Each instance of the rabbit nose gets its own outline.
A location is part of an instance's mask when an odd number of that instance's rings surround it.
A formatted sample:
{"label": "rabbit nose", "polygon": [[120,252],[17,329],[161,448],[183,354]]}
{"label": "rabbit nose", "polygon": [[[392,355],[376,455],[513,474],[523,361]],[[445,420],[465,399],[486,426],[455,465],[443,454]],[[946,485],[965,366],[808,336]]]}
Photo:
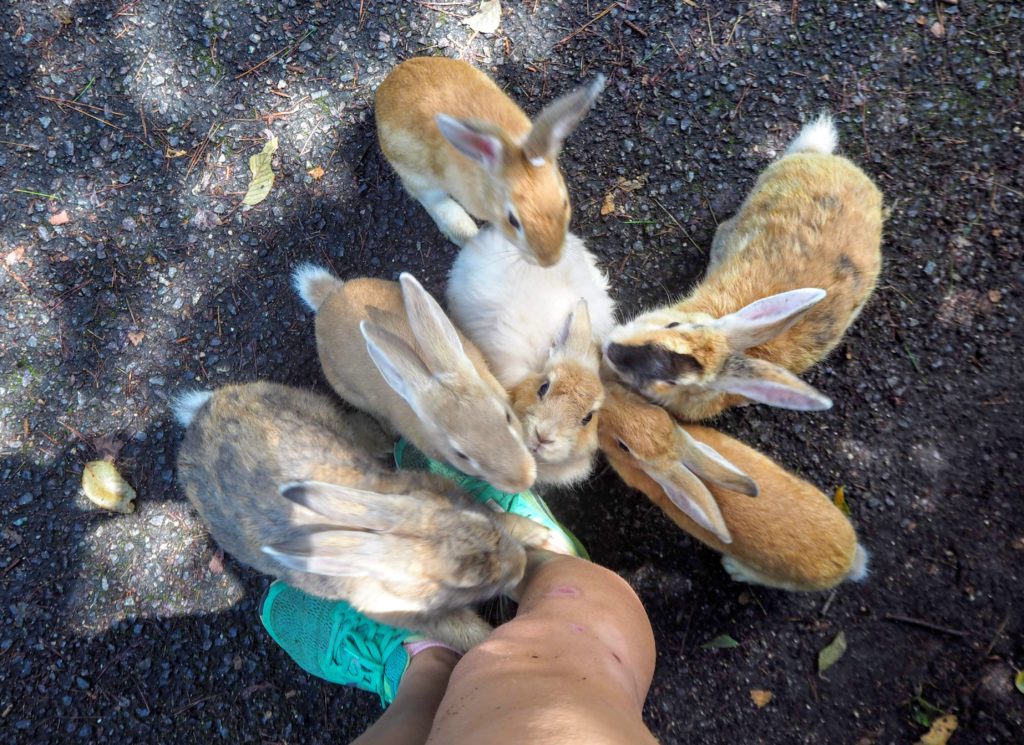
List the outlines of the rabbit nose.
{"label": "rabbit nose", "polygon": [[537,441],[539,445],[551,445],[554,441],[554,436],[542,430],[538,429],[536,433]]}

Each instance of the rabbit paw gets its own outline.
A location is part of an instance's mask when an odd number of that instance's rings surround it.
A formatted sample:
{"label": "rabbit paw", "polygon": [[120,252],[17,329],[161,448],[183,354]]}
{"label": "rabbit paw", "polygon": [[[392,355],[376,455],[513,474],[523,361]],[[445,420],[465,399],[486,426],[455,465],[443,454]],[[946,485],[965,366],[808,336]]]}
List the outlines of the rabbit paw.
{"label": "rabbit paw", "polygon": [[478,228],[471,216],[453,199],[443,192],[435,191],[421,195],[419,199],[439,228],[452,242],[461,247],[478,233]]}
{"label": "rabbit paw", "polygon": [[733,581],[751,584],[765,584],[760,574],[755,570],[748,567],[733,557],[722,556],[722,565]]}

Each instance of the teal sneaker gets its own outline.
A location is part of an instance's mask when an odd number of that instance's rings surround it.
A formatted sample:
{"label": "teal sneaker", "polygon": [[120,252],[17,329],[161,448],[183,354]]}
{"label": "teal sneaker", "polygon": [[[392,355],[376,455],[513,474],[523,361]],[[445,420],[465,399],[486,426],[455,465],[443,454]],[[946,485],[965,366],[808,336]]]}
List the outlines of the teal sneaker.
{"label": "teal sneaker", "polygon": [[405,439],[401,437],[395,445],[394,453],[396,466],[400,469],[406,469],[428,471],[454,481],[477,501],[494,510],[509,512],[535,521],[550,529],[555,536],[560,538],[566,552],[589,561],[590,555],[576,537],[557,521],[544,501],[530,490],[517,493],[506,493],[493,487],[485,481],[465,474],[446,463],[429,458]]}
{"label": "teal sneaker", "polygon": [[378,695],[384,708],[394,699],[400,679],[408,666],[410,657],[403,643],[414,635],[410,630],[386,626],[368,618],[343,601],[328,600],[311,596],[278,580],[270,585],[262,603],[260,619],[272,638],[303,669],[313,675],[333,683],[355,687]]}

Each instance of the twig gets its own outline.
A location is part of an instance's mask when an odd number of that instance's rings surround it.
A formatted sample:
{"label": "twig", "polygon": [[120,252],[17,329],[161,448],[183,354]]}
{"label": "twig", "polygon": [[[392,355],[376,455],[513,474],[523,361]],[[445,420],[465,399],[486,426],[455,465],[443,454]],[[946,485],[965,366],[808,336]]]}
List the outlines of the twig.
{"label": "twig", "polygon": [[820,616],[825,616],[830,608],[837,595],[838,590],[833,590],[823,606],[820,612]]}
{"label": "twig", "polygon": [[4,144],[13,146],[19,148],[29,149],[35,151],[39,151],[40,147],[31,143],[21,143],[0,139],[0,144]]}
{"label": "twig", "polygon": [[96,79],[95,75],[89,81],[85,87],[78,93],[72,101],[77,102],[79,98],[87,92],[93,85]]}
{"label": "twig", "polygon": [[26,189],[18,188],[14,188],[12,192],[27,194],[47,198],[51,200],[59,199],[57,195],[53,194],[44,193]]}
{"label": "twig", "polygon": [[700,255],[704,255],[704,251],[700,247],[693,239],[688,232],[657,198],[652,195],[651,198],[684,235],[698,252]]}
{"label": "twig", "polygon": [[294,49],[317,29],[313,26],[301,37],[293,43],[274,52],[260,62],[241,73],[232,79],[237,80],[250,74],[262,67],[276,57],[282,54]]}
{"label": "twig", "polygon": [[623,23],[640,35],[645,38],[649,35],[648,32],[638,26],[634,23],[627,19],[623,19]]}
{"label": "twig", "polygon": [[886,614],[884,620],[917,626],[938,632],[960,637],[967,636],[967,632],[935,624],[928,621],[900,615]]}
{"label": "twig", "polygon": [[598,13],[586,23],[557,42],[553,45],[552,49],[556,48],[573,38],[604,16],[620,4],[619,0],[614,2]]}
{"label": "twig", "polygon": [[988,657],[991,653],[995,645],[1005,629],[1010,619],[1009,613],[1008,613],[997,628],[987,649],[984,656]]}

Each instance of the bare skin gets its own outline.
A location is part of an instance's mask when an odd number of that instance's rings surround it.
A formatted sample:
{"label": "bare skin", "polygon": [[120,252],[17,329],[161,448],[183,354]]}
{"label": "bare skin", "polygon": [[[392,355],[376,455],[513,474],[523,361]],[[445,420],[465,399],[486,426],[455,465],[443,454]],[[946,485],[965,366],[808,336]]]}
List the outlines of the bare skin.
{"label": "bare skin", "polygon": [[[420,659],[432,649],[415,656],[402,680],[397,697],[383,717],[357,741],[361,745],[383,745],[395,742],[381,726],[404,722],[401,742],[453,745],[464,743],[505,743],[619,745],[656,742],[642,721],[642,708],[653,675],[655,652],[651,627],[641,603],[626,582],[608,570],[576,558],[534,551],[524,580],[517,589],[520,600],[518,615],[465,655],[452,670],[446,686],[440,677],[420,678]],[[431,723],[425,713],[430,706],[438,706]],[[414,729],[425,723],[430,731]]]}

